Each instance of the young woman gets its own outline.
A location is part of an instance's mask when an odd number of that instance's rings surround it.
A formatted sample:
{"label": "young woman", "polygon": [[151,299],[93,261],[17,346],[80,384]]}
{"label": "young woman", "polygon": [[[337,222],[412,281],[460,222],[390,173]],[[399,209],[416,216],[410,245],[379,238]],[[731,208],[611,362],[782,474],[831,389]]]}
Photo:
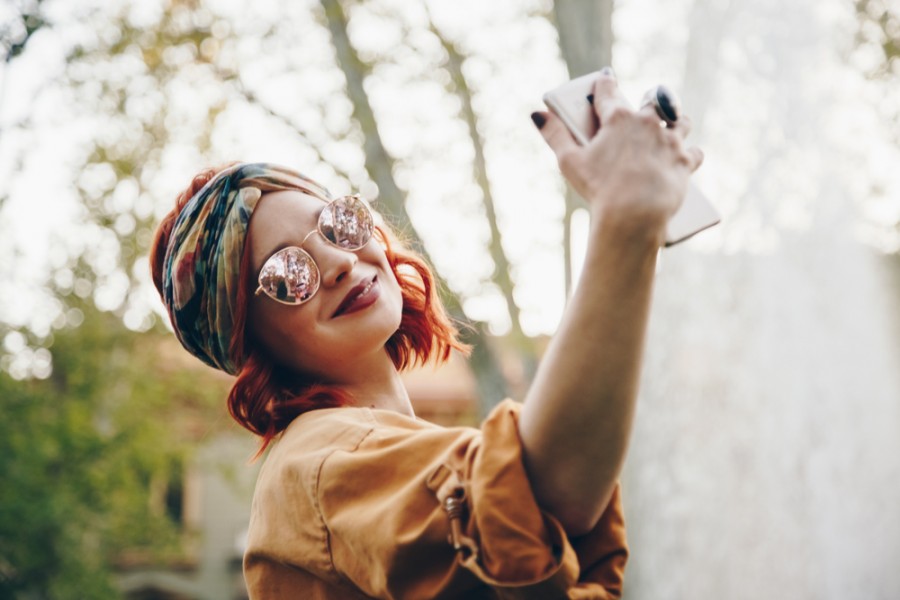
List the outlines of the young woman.
{"label": "young woman", "polygon": [[663,240],[665,224],[683,199],[690,173],[703,161],[700,151],[682,144],[689,128],[685,118],[664,129],[652,108],[630,109],[608,69],[595,84],[594,105],[602,128],[588,146],[579,147],[559,120],[547,112],[531,116],[557,157],[563,174],[589,204],[592,218],[583,275],[523,404],[504,400],[479,428],[442,428],[416,419],[398,370],[433,357],[443,361],[460,343],[437,298],[429,268],[376,225],[367,204],[355,196],[333,199],[324,188],[290,169],[267,164],[238,164],[199,175],[158,229],[151,259],[155,281],[182,345],[205,362],[237,376],[228,400],[233,418],[262,438],[262,449],[270,448],[255,490],[244,569],[251,598],[619,598],[627,552],[617,483],[631,428],[657,252]]}

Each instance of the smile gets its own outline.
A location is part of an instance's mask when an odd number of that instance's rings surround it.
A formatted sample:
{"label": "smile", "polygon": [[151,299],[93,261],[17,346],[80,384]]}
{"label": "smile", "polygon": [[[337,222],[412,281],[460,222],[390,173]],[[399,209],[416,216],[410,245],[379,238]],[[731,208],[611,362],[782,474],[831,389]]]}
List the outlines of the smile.
{"label": "smile", "polygon": [[378,299],[380,295],[380,287],[376,275],[370,280],[362,282],[350,290],[336,310],[332,317],[333,318],[362,310],[375,303]]}

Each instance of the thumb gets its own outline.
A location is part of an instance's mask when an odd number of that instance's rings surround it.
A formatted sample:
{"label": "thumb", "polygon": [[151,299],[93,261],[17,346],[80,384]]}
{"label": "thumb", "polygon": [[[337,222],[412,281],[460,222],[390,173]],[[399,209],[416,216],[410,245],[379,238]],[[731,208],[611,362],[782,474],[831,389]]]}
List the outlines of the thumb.
{"label": "thumb", "polygon": [[532,113],[531,117],[535,125],[540,131],[546,142],[554,152],[558,158],[569,152],[578,148],[578,144],[564,124],[556,115],[550,112],[542,111]]}

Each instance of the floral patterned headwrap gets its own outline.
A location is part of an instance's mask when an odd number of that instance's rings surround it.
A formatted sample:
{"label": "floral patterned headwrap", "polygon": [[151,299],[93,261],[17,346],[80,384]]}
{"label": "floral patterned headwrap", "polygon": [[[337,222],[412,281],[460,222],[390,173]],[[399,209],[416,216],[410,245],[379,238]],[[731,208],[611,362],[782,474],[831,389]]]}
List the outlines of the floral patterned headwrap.
{"label": "floral patterned headwrap", "polygon": [[238,373],[240,357],[230,357],[229,347],[232,339],[237,293],[242,280],[239,270],[250,219],[253,211],[263,194],[270,191],[299,190],[319,198],[326,202],[332,198],[328,190],[314,181],[291,169],[267,163],[241,163],[219,172],[187,202],[175,221],[170,235],[163,268],[163,300],[178,339],[187,350],[208,364],[231,374]]}

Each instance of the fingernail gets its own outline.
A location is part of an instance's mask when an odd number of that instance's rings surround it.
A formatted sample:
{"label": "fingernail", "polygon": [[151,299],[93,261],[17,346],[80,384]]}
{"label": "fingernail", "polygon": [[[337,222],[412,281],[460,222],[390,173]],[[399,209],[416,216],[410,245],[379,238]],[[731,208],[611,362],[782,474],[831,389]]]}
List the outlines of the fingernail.
{"label": "fingernail", "polygon": [[546,119],[544,115],[538,112],[534,112],[531,114],[531,118],[535,125],[539,130],[542,129],[546,122]]}
{"label": "fingernail", "polygon": [[599,71],[604,75],[613,78],[615,78],[615,74],[613,70],[610,66],[605,66]]}

